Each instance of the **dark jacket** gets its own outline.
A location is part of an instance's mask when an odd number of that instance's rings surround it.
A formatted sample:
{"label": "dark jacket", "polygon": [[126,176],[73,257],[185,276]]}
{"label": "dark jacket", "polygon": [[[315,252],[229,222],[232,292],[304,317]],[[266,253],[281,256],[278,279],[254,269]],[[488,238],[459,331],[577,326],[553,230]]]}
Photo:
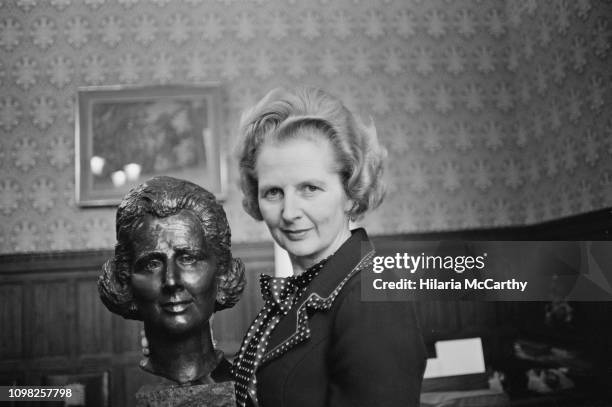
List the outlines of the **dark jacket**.
{"label": "dark jacket", "polygon": [[[410,302],[365,302],[361,300],[361,283],[359,263],[373,255],[373,249],[364,230],[356,229],[350,238],[328,261],[307,289],[273,331],[267,349],[269,360],[264,362],[257,371],[257,390],[260,407],[324,407],[341,407],[418,406],[420,389],[425,363],[425,350],[413,306]],[[316,309],[305,304],[312,295],[322,297],[325,307]],[[368,267],[362,272],[370,272]]]}

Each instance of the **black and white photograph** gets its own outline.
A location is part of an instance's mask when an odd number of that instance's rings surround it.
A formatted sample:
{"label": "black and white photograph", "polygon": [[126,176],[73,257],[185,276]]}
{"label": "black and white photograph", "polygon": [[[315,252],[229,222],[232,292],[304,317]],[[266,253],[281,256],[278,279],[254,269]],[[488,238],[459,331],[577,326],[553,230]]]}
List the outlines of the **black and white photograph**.
{"label": "black and white photograph", "polygon": [[599,0],[0,0],[0,406],[429,407],[537,406],[612,407],[612,49],[612,1]]}

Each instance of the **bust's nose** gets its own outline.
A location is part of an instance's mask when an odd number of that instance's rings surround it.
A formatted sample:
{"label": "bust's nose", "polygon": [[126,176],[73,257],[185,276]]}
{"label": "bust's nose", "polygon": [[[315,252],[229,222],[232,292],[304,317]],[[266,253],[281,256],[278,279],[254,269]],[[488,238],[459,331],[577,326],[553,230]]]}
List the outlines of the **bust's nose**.
{"label": "bust's nose", "polygon": [[165,270],[163,276],[163,282],[164,286],[169,287],[174,287],[180,284],[180,273],[179,269],[173,259],[167,259],[165,266]]}

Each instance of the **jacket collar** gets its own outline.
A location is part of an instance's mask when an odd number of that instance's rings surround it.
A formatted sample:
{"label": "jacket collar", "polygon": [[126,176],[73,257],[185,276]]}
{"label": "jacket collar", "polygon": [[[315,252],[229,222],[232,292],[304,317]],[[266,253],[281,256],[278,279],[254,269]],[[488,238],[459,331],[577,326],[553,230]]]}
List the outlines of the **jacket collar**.
{"label": "jacket collar", "polygon": [[322,311],[330,308],[343,285],[354,275],[360,271],[364,262],[372,256],[374,250],[365,230],[360,228],[353,230],[351,236],[326,263],[301,297],[297,299],[289,311],[280,321],[275,328],[262,361],[262,365],[270,360],[280,356],[298,344],[310,337],[310,330],[308,324],[308,319],[315,314],[306,310]]}
{"label": "jacket collar", "polygon": [[328,297],[337,288],[340,283],[347,275],[373,247],[369,240],[366,231],[362,228],[351,231],[351,237],[340,247],[336,253],[332,255],[317,276],[312,282],[302,298],[307,298],[309,293],[315,293],[324,298]]}

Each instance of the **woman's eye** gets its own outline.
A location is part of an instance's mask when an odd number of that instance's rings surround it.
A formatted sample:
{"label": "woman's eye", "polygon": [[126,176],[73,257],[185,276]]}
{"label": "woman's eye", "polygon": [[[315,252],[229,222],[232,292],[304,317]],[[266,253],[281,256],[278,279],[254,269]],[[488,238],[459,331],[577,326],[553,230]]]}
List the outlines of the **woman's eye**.
{"label": "woman's eye", "polygon": [[282,190],[279,188],[271,188],[264,192],[264,198],[270,200],[274,200],[278,199],[282,197]]}
{"label": "woman's eye", "polygon": [[313,193],[319,191],[320,189],[320,188],[314,185],[305,185],[303,188],[305,192],[309,193]]}

